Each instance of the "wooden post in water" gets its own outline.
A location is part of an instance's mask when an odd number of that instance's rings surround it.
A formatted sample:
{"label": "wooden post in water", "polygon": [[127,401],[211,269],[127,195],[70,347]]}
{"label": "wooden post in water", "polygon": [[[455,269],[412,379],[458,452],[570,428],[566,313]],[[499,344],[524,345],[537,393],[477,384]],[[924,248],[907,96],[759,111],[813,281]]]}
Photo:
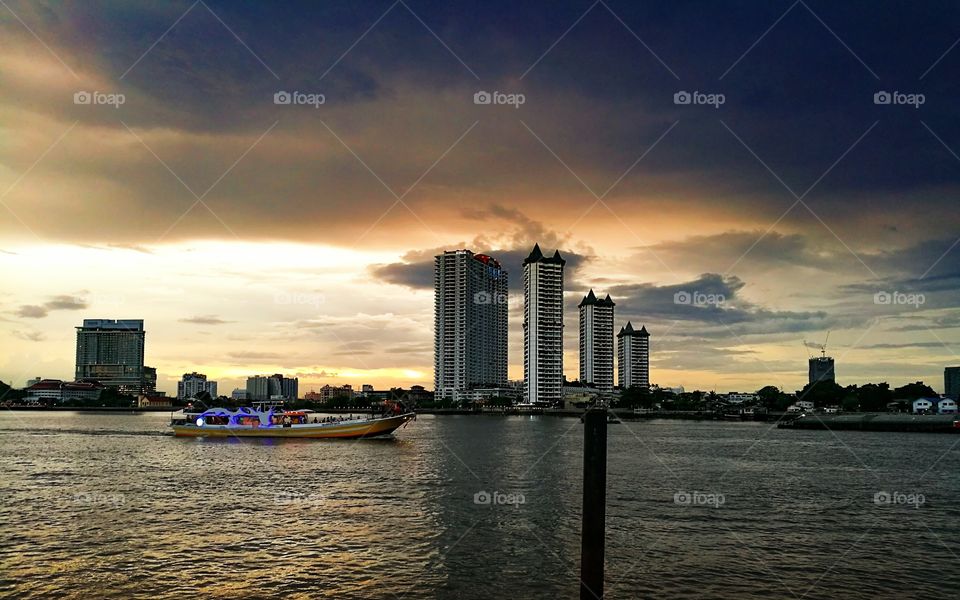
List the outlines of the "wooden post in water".
{"label": "wooden post in water", "polygon": [[581,600],[596,600],[603,599],[605,534],[605,512],[607,433],[607,410],[596,408],[587,411],[583,416],[584,426],[583,491],[582,514],[580,595]]}

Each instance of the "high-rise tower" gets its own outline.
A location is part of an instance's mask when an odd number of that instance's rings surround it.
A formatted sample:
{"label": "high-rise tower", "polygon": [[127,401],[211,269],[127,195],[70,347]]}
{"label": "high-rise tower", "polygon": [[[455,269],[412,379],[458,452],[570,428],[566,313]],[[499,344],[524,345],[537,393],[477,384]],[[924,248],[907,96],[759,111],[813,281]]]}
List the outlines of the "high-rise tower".
{"label": "high-rise tower", "polygon": [[145,336],[144,321],[140,319],[114,320],[107,319],[84,319],[82,326],[76,328],[76,363],[75,376],[76,380],[89,379],[97,380],[105,386],[114,387],[123,393],[136,394],[143,393],[148,386],[145,380],[145,369],[150,369],[144,366]]}
{"label": "high-rise tower", "polygon": [[579,331],[580,381],[585,384],[592,384],[602,392],[612,392],[614,384],[614,303],[609,295],[599,300],[591,289],[578,306],[579,310]]}
{"label": "high-rise tower", "polygon": [[454,250],[435,256],[435,353],[434,388],[437,399],[459,400],[464,392],[477,385],[504,386],[507,382],[507,364],[508,274],[497,260],[484,254],[475,254],[468,250]]}
{"label": "high-rise tower", "polygon": [[524,278],[524,400],[529,403],[558,405],[562,402],[563,368],[563,273],[565,262],[558,250],[550,257],[545,257],[537,244],[524,262],[523,270]]}
{"label": "high-rise tower", "polygon": [[617,334],[618,342],[618,383],[623,390],[634,386],[649,388],[650,384],[649,377],[649,334],[644,326],[639,330],[635,330],[629,321]]}

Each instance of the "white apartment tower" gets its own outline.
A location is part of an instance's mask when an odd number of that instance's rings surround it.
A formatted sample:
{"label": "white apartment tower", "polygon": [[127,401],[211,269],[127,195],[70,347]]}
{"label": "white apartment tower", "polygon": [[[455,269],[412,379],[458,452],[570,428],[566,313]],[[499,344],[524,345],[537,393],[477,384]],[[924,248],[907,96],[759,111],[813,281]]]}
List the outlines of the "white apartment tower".
{"label": "white apartment tower", "polygon": [[208,380],[206,375],[195,372],[190,373],[185,373],[182,378],[178,383],[177,398],[182,400],[196,397],[200,392],[207,392],[213,398],[217,398],[217,381]]}
{"label": "white apartment tower", "polygon": [[435,256],[435,343],[434,388],[437,399],[463,400],[467,391],[475,387],[503,387],[507,382],[508,274],[497,260],[485,254],[476,254],[468,250],[454,250]]}
{"label": "white apartment tower", "polygon": [[618,382],[621,389],[637,386],[649,389],[650,385],[649,378],[649,334],[644,326],[639,330],[635,330],[629,321],[617,334],[618,342]]}
{"label": "white apartment tower", "polygon": [[580,381],[584,384],[591,384],[602,392],[612,392],[614,385],[614,303],[609,295],[599,300],[591,289],[578,306],[579,310],[579,333]]}
{"label": "white apartment tower", "polygon": [[557,250],[552,257],[545,257],[537,244],[524,262],[523,272],[524,278],[524,400],[529,403],[558,405],[562,400],[563,372],[563,273],[565,261]]}

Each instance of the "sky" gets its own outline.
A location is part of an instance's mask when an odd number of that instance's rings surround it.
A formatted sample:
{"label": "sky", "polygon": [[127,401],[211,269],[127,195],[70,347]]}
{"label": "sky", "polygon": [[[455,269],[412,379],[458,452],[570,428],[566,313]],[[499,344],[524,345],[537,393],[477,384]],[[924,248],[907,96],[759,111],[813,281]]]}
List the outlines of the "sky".
{"label": "sky", "polygon": [[76,328],[84,318],[143,318],[147,332],[146,363],[158,368],[159,388],[174,394],[180,374],[197,370],[219,381],[221,394],[243,384],[247,375],[279,372],[299,377],[302,393],[329,384],[432,387],[433,323],[432,257],[443,250],[465,248],[499,257],[510,274],[510,378],[522,379],[522,260],[535,244],[566,257],[565,367],[568,379],[578,378],[576,305],[590,288],[615,299],[617,324],[645,325],[651,334],[651,380],[658,385],[745,392],[771,384],[792,392],[806,383],[806,361],[826,341],[840,384],[924,381],[942,392],[944,366],[960,364],[960,218],[956,207],[960,180],[960,78],[960,5],[950,2],[630,2],[615,0],[538,3],[478,2],[55,2],[2,0],[0,9],[0,379],[20,386],[32,376],[72,379]]}

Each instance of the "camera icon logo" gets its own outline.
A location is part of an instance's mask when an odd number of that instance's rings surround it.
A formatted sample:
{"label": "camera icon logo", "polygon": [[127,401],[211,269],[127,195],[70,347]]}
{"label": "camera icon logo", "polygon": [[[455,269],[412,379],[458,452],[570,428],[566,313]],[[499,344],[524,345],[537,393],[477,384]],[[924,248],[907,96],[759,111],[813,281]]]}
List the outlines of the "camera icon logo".
{"label": "camera icon logo", "polygon": [[883,505],[890,504],[892,500],[891,493],[884,491],[877,491],[874,496],[874,500],[875,504],[879,505]]}
{"label": "camera icon logo", "polygon": [[91,104],[92,100],[92,96],[90,92],[84,91],[81,91],[74,93],[73,98],[74,104],[83,105],[87,105]]}
{"label": "camera icon logo", "polygon": [[685,91],[677,91],[673,96],[674,103],[678,105],[687,105],[691,104],[692,100],[692,96],[689,92]]}
{"label": "camera icon logo", "polygon": [[692,304],[692,296],[689,292],[685,291],[679,291],[674,294],[674,303],[680,305],[688,305]]}
{"label": "camera icon logo", "polygon": [[482,305],[491,304],[493,303],[493,296],[489,292],[481,291],[474,294],[474,303]]}
{"label": "camera icon logo", "polygon": [[678,505],[690,505],[692,501],[691,493],[684,491],[679,491],[674,494],[674,503]]}
{"label": "camera icon logo", "polygon": [[474,104],[481,105],[486,105],[491,104],[492,100],[492,96],[489,92],[483,91],[477,91],[473,96]]}
{"label": "camera icon logo", "polygon": [[474,494],[473,498],[474,500],[474,504],[481,505],[489,505],[491,502],[491,495],[487,492],[484,489]]}
{"label": "camera icon logo", "polygon": [[274,104],[279,105],[289,105],[292,101],[292,97],[290,93],[285,91],[279,91],[274,94]]}
{"label": "camera icon logo", "polygon": [[874,294],[874,303],[878,305],[887,305],[891,304],[893,298],[891,293],[885,291],[881,291]]}
{"label": "camera icon logo", "polygon": [[887,105],[892,103],[892,97],[890,93],[886,91],[878,91],[873,95],[874,104],[879,105]]}

